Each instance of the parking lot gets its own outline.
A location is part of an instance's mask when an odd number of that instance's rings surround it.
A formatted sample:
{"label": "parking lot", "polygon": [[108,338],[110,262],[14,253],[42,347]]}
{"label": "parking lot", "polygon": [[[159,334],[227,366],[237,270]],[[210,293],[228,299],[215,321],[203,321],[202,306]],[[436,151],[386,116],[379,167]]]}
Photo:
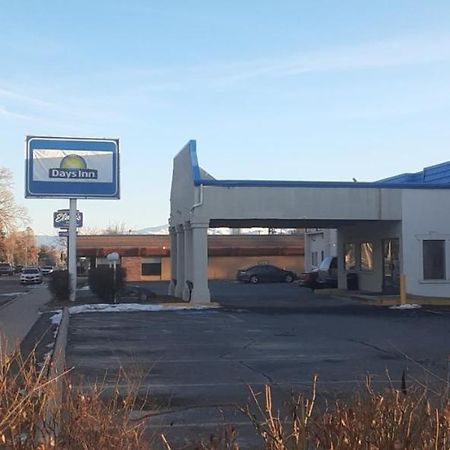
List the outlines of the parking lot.
{"label": "parking lot", "polygon": [[[437,377],[446,380],[450,347],[450,311],[430,308],[402,311],[317,296],[292,284],[274,284],[244,285],[232,282],[211,282],[212,297],[223,307],[202,311],[130,312],[126,313],[87,313],[71,316],[67,354],[67,365],[74,366],[73,377],[75,383],[101,380],[107,386],[114,386],[121,367],[140,378],[142,396],[148,391],[152,400],[147,412],[157,415],[149,420],[149,430],[162,431],[179,446],[186,437],[206,436],[226,423],[235,423],[239,429],[242,445],[255,448],[254,435],[246,419],[236,409],[236,405],[244,405],[249,399],[248,385],[259,391],[268,383],[273,386],[276,400],[287,399],[292,389],[302,391],[309,390],[313,374],[319,374],[319,391],[321,398],[347,395],[368,374],[372,374],[374,385],[379,387],[387,381],[386,370],[398,386],[404,370],[409,384],[415,378],[428,383],[438,383]],[[166,283],[154,283],[154,291],[167,289]]]}
{"label": "parking lot", "polygon": [[25,287],[21,285],[19,279],[19,275],[15,275],[11,276],[0,276],[0,308],[4,306],[17,297],[22,295],[28,292],[29,287]]}

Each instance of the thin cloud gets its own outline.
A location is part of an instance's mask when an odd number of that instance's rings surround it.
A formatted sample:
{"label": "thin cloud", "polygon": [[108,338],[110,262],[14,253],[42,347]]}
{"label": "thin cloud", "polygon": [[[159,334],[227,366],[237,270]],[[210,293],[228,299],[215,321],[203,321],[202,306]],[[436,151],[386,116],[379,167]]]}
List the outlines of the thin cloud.
{"label": "thin cloud", "polygon": [[426,64],[450,61],[450,35],[406,37],[331,48],[327,49],[294,53],[280,58],[262,59],[244,62],[226,64],[212,68],[209,72],[210,76],[216,74],[218,80],[229,81],[238,81],[266,76],[277,77],[286,77],[315,72],[331,72],[374,69]]}
{"label": "thin cloud", "polygon": [[14,112],[1,105],[0,106],[0,116],[2,117],[15,119],[28,120],[33,120],[35,119],[31,116],[26,115],[19,113]]}
{"label": "thin cloud", "polygon": [[0,98],[13,100],[29,104],[43,106],[54,106],[50,102],[28,95],[20,93],[13,89],[8,89],[0,87]]}

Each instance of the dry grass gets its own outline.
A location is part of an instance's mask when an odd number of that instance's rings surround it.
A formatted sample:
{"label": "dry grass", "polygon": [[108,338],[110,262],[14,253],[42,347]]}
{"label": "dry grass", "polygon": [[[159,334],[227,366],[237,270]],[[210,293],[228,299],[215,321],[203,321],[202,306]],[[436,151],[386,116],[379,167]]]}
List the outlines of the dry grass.
{"label": "dry grass", "polygon": [[338,401],[324,411],[315,411],[317,378],[314,377],[311,395],[308,399],[304,395],[293,396],[287,406],[288,412],[283,415],[272,403],[271,387],[266,386],[262,401],[252,390],[253,403],[241,409],[254,425],[258,435],[262,438],[265,450],[304,450],[313,448],[331,450],[422,450],[426,449],[443,450],[450,450],[450,402],[447,388],[440,394],[431,394],[426,387],[413,387],[409,389],[395,389],[392,385],[381,392],[374,392],[368,378],[364,390],[356,392],[349,402]]}
{"label": "dry grass", "polygon": [[[309,449],[344,450],[450,450],[450,402],[447,388],[440,394],[432,393],[424,386],[397,389],[392,386],[380,392],[374,391],[368,379],[364,389],[358,389],[349,402],[338,401],[324,409],[316,406],[317,377],[314,377],[310,395],[293,395],[287,404],[277,405],[268,385],[261,394],[251,390],[252,402],[241,409],[251,422],[261,440],[260,448],[268,450],[304,450]],[[49,363],[38,369],[33,354],[25,361],[17,353],[0,361],[0,448],[16,450],[44,450],[48,449],[87,450],[116,449],[139,450],[151,449],[153,445],[145,434],[146,420],[132,420],[132,412],[140,409],[142,400],[137,398],[138,386],[129,378],[129,388],[125,394],[114,388],[107,396],[100,384],[81,391],[68,383],[69,376],[66,372],[58,378],[48,379]],[[228,425],[222,432],[190,447],[207,450],[239,450],[237,430]],[[173,448],[169,440],[162,436],[157,447]],[[64,394],[61,401],[55,401],[58,396],[58,382],[63,382]]]}
{"label": "dry grass", "polygon": [[[54,449],[86,450],[91,449],[146,449],[150,448],[143,436],[144,423],[130,421],[130,413],[136,409],[136,397],[132,388],[124,396],[116,390],[110,395],[105,397],[101,388],[96,385],[81,393],[68,383],[68,373],[61,374],[61,378],[48,379],[49,362],[45,362],[42,368],[37,368],[33,353],[27,360],[23,360],[18,352],[10,357],[3,357],[0,363],[0,448],[17,450]],[[61,402],[54,402],[59,388],[58,382],[63,382],[64,392]]]}

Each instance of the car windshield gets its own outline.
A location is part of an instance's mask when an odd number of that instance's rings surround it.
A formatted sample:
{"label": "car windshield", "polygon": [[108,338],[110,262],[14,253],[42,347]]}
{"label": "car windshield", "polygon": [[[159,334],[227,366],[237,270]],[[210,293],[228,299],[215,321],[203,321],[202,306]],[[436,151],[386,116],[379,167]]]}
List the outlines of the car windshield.
{"label": "car windshield", "polygon": [[34,269],[30,268],[31,269],[24,269],[23,272],[25,274],[34,274],[39,273],[39,270],[38,269]]}
{"label": "car windshield", "polygon": [[321,263],[319,267],[319,269],[324,270],[328,270],[330,267],[333,257],[326,257]]}
{"label": "car windshield", "polygon": [[9,269],[10,265],[9,263],[8,263],[0,263],[0,267],[8,267]]}
{"label": "car windshield", "polygon": [[54,268],[51,266],[43,266],[43,269],[50,270]]}

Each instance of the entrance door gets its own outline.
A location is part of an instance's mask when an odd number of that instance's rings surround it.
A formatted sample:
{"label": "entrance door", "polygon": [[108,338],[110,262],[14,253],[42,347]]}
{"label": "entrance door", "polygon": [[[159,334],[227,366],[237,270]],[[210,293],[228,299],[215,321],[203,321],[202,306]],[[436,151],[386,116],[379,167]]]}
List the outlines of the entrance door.
{"label": "entrance door", "polygon": [[399,247],[399,238],[387,239],[383,240],[383,293],[390,294],[399,294],[400,286],[400,270]]}

